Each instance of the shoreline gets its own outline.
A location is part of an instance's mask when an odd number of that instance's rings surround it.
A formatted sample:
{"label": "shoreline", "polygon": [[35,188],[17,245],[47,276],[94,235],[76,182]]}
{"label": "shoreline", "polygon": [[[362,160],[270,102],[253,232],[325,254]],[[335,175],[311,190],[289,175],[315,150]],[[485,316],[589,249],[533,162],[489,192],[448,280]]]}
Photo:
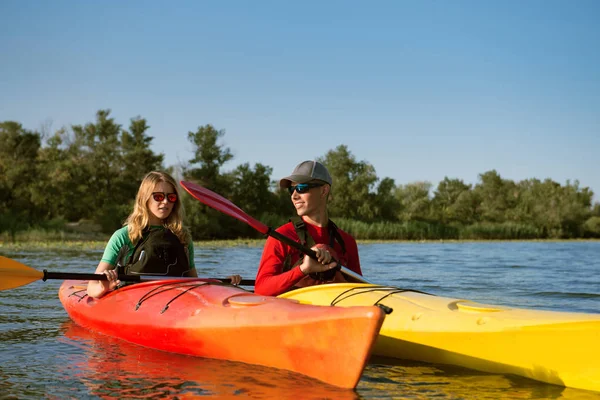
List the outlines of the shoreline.
{"label": "shoreline", "polygon": [[[45,241],[35,240],[29,240],[14,242],[0,241],[0,251],[5,250],[41,249],[48,250],[83,251],[81,250],[98,251],[103,251],[108,241],[94,240],[75,240],[49,240]],[[357,240],[358,245],[387,244],[455,244],[478,243],[532,242],[547,243],[597,242],[600,242],[600,239],[500,239],[488,240],[482,239],[476,240],[472,239],[466,240],[370,240]],[[221,247],[219,248],[236,247],[263,247],[266,239],[234,239],[232,240],[194,241],[194,247],[198,248]]]}

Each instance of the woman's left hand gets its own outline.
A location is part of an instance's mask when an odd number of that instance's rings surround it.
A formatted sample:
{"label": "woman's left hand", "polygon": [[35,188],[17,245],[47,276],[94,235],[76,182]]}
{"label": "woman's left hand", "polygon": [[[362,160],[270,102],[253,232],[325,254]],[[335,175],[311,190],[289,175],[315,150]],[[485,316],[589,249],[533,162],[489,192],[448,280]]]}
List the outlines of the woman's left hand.
{"label": "woman's left hand", "polygon": [[225,279],[229,279],[231,284],[236,286],[239,285],[242,279],[243,278],[239,275],[233,275],[229,276]]}

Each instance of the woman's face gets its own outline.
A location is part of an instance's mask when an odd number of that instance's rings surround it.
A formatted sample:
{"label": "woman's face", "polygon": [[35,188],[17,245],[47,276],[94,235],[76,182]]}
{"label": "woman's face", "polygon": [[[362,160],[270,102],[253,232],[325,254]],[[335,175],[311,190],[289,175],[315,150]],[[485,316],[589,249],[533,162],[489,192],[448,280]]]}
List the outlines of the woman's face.
{"label": "woman's face", "polygon": [[150,225],[162,225],[164,220],[169,217],[177,201],[179,200],[173,186],[169,183],[165,182],[160,182],[156,184],[148,201],[149,217],[149,221]]}

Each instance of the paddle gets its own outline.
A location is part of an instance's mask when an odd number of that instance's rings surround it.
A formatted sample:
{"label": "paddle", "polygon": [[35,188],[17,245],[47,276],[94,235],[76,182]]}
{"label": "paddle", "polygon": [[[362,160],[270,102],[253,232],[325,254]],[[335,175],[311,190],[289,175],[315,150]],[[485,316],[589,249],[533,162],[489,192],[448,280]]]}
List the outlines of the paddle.
{"label": "paddle", "polygon": [[[317,258],[316,253],[311,249],[276,231],[245,213],[244,211],[227,199],[197,184],[186,181],[179,182],[185,190],[198,200],[211,207],[235,218],[249,225],[261,233],[272,237],[298,250],[316,260]],[[350,270],[343,266],[339,265],[341,272],[353,281],[361,283],[371,283],[360,275]]]}
{"label": "paddle", "polygon": [[[12,259],[6,257],[0,256],[0,291],[23,286],[38,280],[43,280],[54,279],[65,280],[69,279],[74,280],[107,280],[107,276],[103,274],[80,273],[48,272],[47,270],[39,271]],[[197,279],[197,278],[168,277],[162,276],[119,275],[119,280],[130,282],[140,282],[160,280],[166,280]],[[254,286],[255,280],[242,280],[240,285],[249,286]],[[224,283],[231,283],[231,279],[215,279]]]}

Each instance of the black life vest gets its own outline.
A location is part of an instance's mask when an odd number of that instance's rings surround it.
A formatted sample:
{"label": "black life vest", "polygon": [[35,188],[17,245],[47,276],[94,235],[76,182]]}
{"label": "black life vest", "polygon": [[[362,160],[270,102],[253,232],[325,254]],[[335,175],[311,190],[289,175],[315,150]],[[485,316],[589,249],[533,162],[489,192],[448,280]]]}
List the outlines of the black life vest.
{"label": "black life vest", "polygon": [[135,246],[132,257],[127,261],[127,254],[130,248],[120,249],[118,261],[119,267],[124,274],[141,275],[160,275],[178,277],[185,276],[189,276],[190,270],[189,256],[187,247],[181,243],[178,237],[168,229],[152,229],[150,230],[145,230],[142,237]]}
{"label": "black life vest", "polygon": [[[310,234],[308,234],[306,226],[302,218],[298,216],[291,217],[289,221],[293,223],[297,235],[300,240],[300,243],[307,247],[311,248],[315,245],[315,241]],[[338,231],[337,227],[330,218],[328,221],[329,242],[329,246],[333,249],[336,241],[339,243],[344,255],[346,252],[345,244],[342,237]],[[334,278],[338,268],[333,269],[328,271],[308,274],[310,277],[319,281],[328,281]],[[301,256],[293,266],[291,262],[292,257],[292,253],[289,253],[284,260],[283,269],[283,273],[302,263],[303,259]]]}

